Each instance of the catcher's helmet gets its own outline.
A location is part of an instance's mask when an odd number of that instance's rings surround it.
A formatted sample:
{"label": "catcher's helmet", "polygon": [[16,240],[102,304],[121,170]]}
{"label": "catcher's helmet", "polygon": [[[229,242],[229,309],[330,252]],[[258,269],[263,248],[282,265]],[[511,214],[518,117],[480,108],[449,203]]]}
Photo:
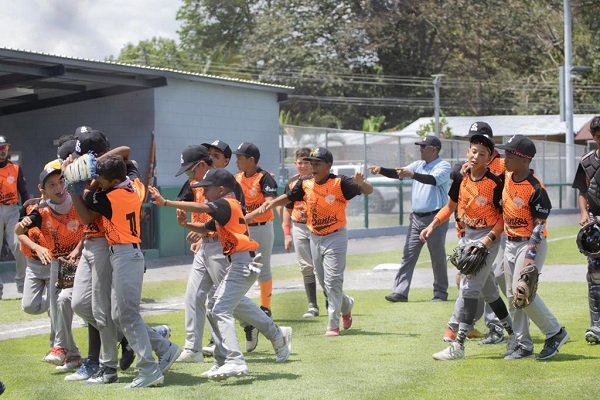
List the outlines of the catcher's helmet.
{"label": "catcher's helmet", "polygon": [[600,223],[596,220],[592,220],[583,226],[578,233],[576,241],[579,251],[587,257],[596,258],[600,257]]}

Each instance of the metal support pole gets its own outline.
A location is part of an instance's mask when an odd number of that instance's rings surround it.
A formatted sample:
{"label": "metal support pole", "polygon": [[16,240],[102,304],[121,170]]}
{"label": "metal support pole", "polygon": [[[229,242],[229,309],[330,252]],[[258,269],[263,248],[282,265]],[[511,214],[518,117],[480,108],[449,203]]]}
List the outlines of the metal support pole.
{"label": "metal support pole", "polygon": [[[566,128],[565,137],[566,153],[565,162],[566,182],[571,183],[574,178],[575,151],[574,146],[573,121],[573,107],[572,64],[572,48],[571,25],[571,17],[570,0],[564,0],[564,67],[565,99],[564,103],[565,107],[565,116]],[[567,189],[567,203],[570,207],[575,205],[574,191]]]}
{"label": "metal support pole", "polygon": [[441,79],[444,74],[436,74],[431,76],[434,77],[433,83],[434,87],[434,130],[435,136],[440,137],[440,120],[439,122],[440,114],[440,93]]}

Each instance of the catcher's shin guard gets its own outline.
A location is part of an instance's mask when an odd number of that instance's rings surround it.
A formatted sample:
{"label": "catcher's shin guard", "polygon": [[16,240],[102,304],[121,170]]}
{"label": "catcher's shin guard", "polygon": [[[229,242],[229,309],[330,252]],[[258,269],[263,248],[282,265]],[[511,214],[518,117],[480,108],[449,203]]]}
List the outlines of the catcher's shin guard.
{"label": "catcher's shin guard", "polygon": [[600,270],[593,271],[590,269],[587,274],[588,286],[588,294],[590,317],[591,326],[600,328]]}

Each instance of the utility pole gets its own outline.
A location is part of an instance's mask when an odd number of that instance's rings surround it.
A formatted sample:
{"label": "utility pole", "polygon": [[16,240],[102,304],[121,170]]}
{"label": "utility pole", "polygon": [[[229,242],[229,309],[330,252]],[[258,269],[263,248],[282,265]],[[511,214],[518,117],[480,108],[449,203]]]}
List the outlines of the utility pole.
{"label": "utility pole", "polygon": [[440,123],[439,119],[440,115],[440,93],[439,93],[441,85],[441,78],[445,75],[441,74],[435,74],[431,76],[435,79],[433,80],[434,90],[434,128],[435,136],[438,137],[440,136]]}
{"label": "utility pole", "polygon": [[[565,164],[566,179],[567,183],[571,183],[574,178],[574,164],[575,156],[573,126],[573,98],[572,59],[571,15],[570,0],[564,0],[564,75],[564,90],[565,98],[564,102],[566,127],[565,138],[566,151],[565,158],[566,166]],[[567,203],[570,207],[575,205],[574,198],[574,193],[572,189],[567,189]]]}

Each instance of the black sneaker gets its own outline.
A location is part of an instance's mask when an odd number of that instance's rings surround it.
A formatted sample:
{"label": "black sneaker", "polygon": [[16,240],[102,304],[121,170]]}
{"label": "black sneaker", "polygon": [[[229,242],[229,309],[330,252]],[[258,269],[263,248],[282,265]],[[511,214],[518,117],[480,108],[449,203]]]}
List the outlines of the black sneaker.
{"label": "black sneaker", "polygon": [[600,344],[600,327],[594,326],[592,326],[586,330],[585,337],[586,342],[590,344]]}
{"label": "black sneaker", "polygon": [[533,350],[528,350],[523,347],[523,346],[519,345],[514,352],[504,357],[507,360],[516,359],[533,358],[534,356]]}
{"label": "black sneaker", "polygon": [[568,341],[570,337],[568,333],[563,326],[559,332],[553,336],[545,340],[544,347],[538,356],[538,359],[543,360],[549,359],[555,356],[558,352],[562,345]]}
{"label": "black sneaker", "polygon": [[121,357],[119,361],[119,366],[122,371],[127,370],[132,364],[136,357],[135,353],[131,347],[130,347],[126,338],[123,338],[120,344],[121,348]]}
{"label": "black sneaker", "polygon": [[255,350],[257,346],[258,342],[258,330],[254,327],[250,325],[249,325],[245,327],[244,328],[246,340],[246,350],[247,352],[251,352]]}
{"label": "black sneaker", "polygon": [[496,325],[491,325],[489,331],[482,340],[477,343],[480,345],[491,345],[501,343],[505,337],[504,333],[503,328]]}
{"label": "black sneaker", "polygon": [[105,367],[101,367],[93,376],[86,381],[86,384],[110,384],[119,382],[119,380],[116,369]]}

